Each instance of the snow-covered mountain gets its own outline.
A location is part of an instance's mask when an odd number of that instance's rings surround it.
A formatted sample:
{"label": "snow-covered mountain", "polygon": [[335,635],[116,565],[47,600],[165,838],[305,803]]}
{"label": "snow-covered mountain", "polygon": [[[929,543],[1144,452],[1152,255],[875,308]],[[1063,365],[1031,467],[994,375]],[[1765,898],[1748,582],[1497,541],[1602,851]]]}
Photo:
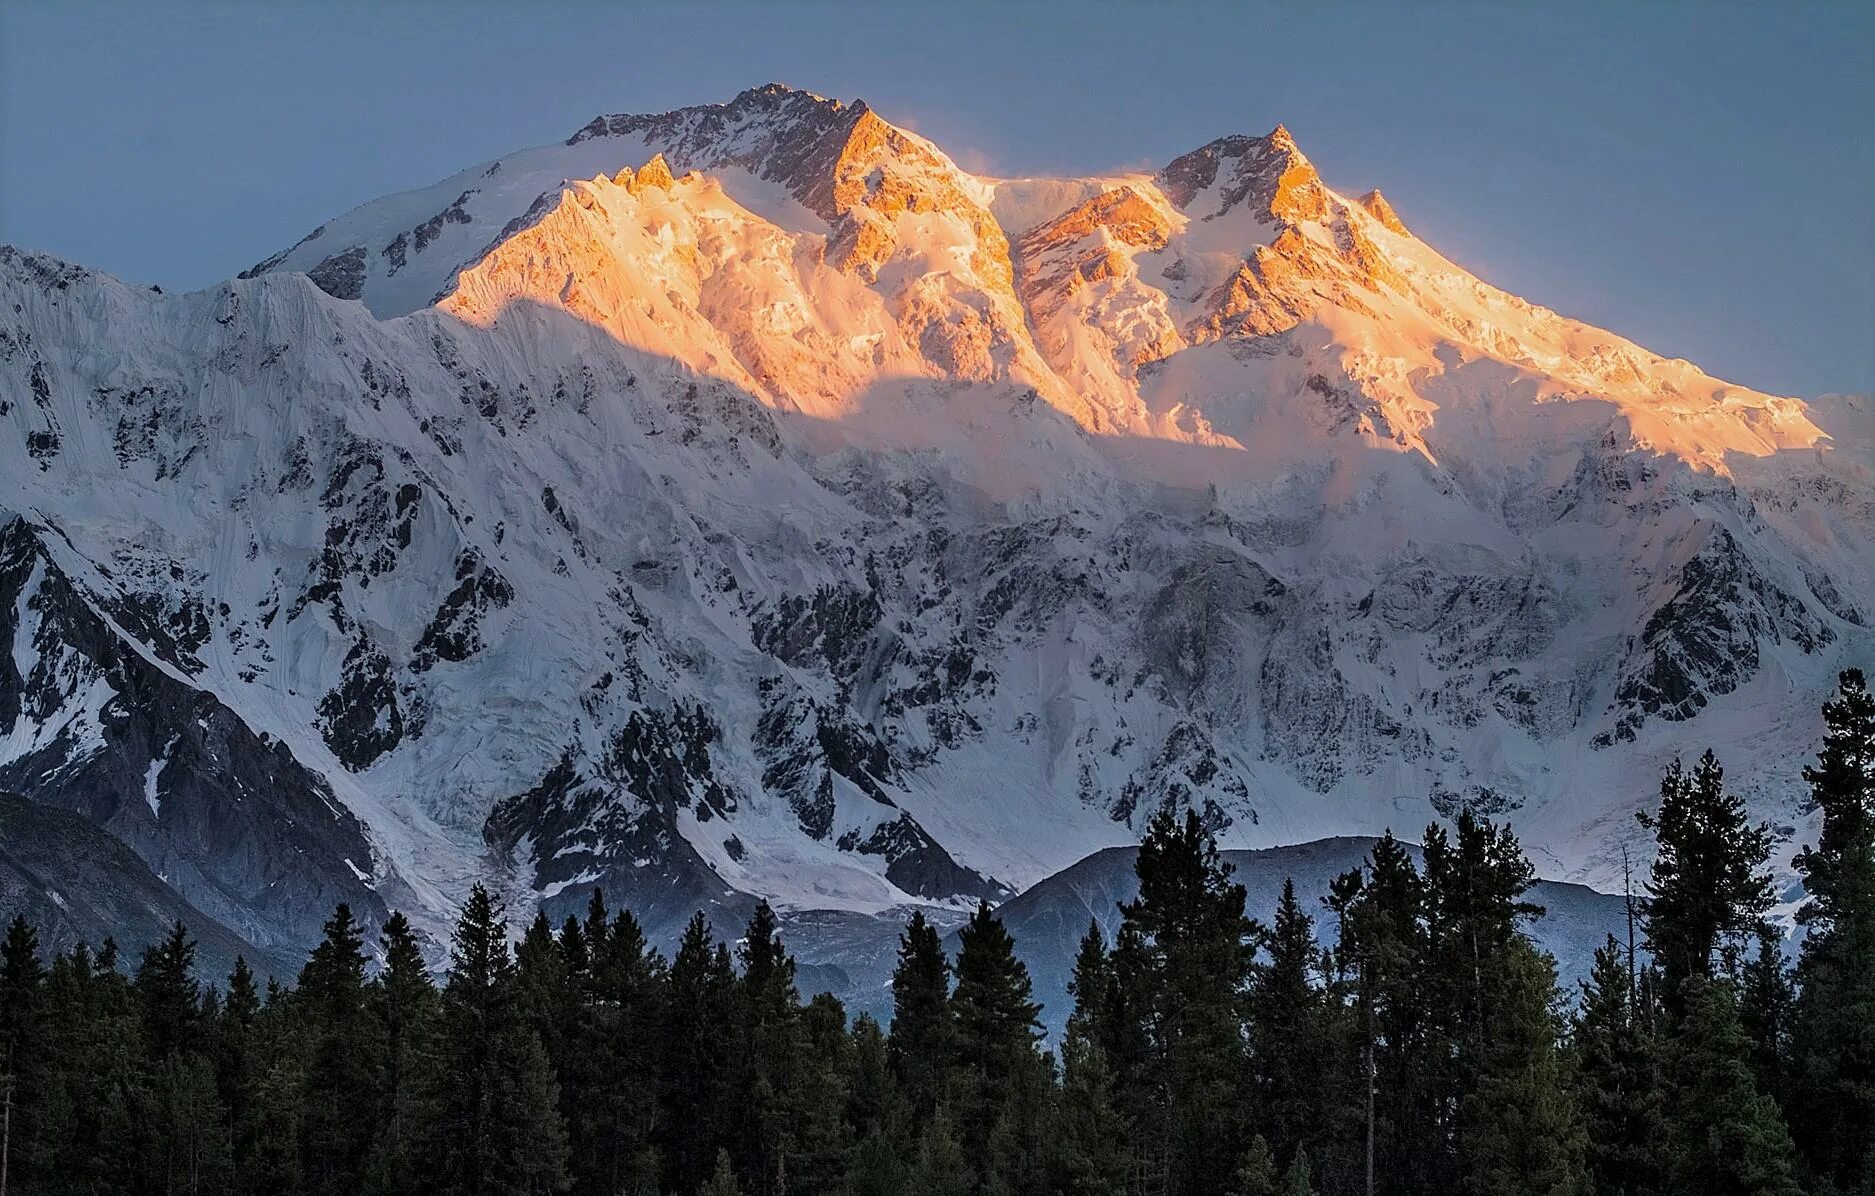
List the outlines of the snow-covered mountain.
{"label": "snow-covered mountain", "polygon": [[1417,239],[1381,195],[1332,191],[1286,132],[1220,138],[1151,173],[1067,180],[980,178],[870,110],[771,84],[719,105],[592,120],[562,144],[522,151],[345,214],[227,284],[170,297],[42,256],[0,248],[0,696],[0,787],[85,813],[115,833],[194,905],[269,949],[305,942],[333,901],[404,906],[438,927],[474,878],[496,878],[523,907],[580,903],[595,882],[665,926],[705,903],[729,915],[761,894],[795,911],[873,912],[1010,895],[1104,847],[1129,844],[1160,805],[1193,806],[1234,849],[1419,827],[1468,806],[1514,821],[1549,877],[1608,883],[1665,759],[1714,744],[1760,813],[1802,835],[1798,761],[1814,749],[1818,706],[1840,666],[1870,663],[1875,546],[1875,419],[1866,400],[1760,395],[1492,288]]}

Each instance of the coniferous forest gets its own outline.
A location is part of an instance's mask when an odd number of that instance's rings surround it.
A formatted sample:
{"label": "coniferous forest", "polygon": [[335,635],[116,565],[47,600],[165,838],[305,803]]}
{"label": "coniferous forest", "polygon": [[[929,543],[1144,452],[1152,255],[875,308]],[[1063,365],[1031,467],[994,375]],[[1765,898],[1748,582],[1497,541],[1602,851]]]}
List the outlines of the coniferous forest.
{"label": "coniferous forest", "polygon": [[1313,910],[1288,891],[1270,926],[1246,920],[1242,895],[1195,817],[1158,816],[1138,853],[1139,891],[1111,941],[1091,927],[1079,950],[1066,1035],[1046,1050],[1017,946],[989,907],[978,908],[948,959],[935,926],[915,915],[901,937],[889,1027],[798,991],[792,961],[764,904],[732,951],[698,914],[669,960],[596,891],[587,914],[556,927],[539,916],[511,948],[505,910],[479,887],[464,906],[440,980],[401,915],[370,936],[341,905],[293,987],[260,983],[246,965],[204,983],[185,925],[135,961],[83,944],[48,959],[24,920],[9,926],[0,963],[0,1194],[681,1194],[1299,1196],[1309,1193],[1673,1196],[1875,1193],[1875,701],[1853,671],[1828,707],[1821,754],[1804,772],[1822,821],[1820,838],[1795,858],[1808,895],[1795,913],[1804,935],[1793,968],[1771,923],[1770,827],[1751,824],[1712,754],[1664,773],[1659,804],[1643,818],[1658,847],[1626,940],[1611,936],[1577,992],[1560,992],[1553,962],[1525,936],[1534,869],[1510,830],[1470,816],[1425,830],[1423,864],[1389,836]]}

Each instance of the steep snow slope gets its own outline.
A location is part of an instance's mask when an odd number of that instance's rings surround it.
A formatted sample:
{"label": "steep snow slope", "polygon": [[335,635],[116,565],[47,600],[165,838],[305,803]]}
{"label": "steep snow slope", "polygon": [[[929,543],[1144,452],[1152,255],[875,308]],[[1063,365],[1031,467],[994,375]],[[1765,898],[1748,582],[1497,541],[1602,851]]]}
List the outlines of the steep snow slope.
{"label": "steep snow slope", "polygon": [[[1222,138],[1151,174],[1068,180],[982,180],[870,111],[771,85],[723,105],[594,120],[563,145],[525,151],[346,214],[241,279],[187,297],[158,296],[44,257],[0,251],[0,492],[15,558],[11,667],[0,657],[0,782],[115,822],[147,861],[182,853],[205,875],[228,847],[165,830],[175,716],[114,736],[127,687],[68,661],[108,653],[221,711],[281,760],[303,802],[329,796],[336,831],[238,850],[242,860],[442,919],[473,877],[497,877],[519,900],[574,904],[594,882],[672,922],[702,903],[729,918],[757,893],[797,910],[880,911],[1001,896],[1135,835],[1160,804],[1195,806],[1233,848],[1416,827],[1466,806],[1513,819],[1549,875],[1607,882],[1665,759],[1715,743],[1762,814],[1805,834],[1796,769],[1835,669],[1871,655],[1861,598],[1875,579],[1875,437],[1862,399],[1804,402],[1750,392],[1493,289],[1419,242],[1377,192],[1351,200],[1326,187],[1286,132]],[[195,800],[207,811],[251,809],[239,780],[205,767]],[[54,621],[31,598],[55,570],[65,595]],[[304,926],[256,914],[285,940]],[[182,894],[222,917],[190,879]]]}

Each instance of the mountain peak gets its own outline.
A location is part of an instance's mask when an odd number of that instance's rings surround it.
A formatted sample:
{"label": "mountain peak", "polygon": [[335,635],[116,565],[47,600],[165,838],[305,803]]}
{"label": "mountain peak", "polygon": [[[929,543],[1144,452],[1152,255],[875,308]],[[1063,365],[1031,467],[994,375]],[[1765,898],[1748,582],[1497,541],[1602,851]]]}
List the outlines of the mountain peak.
{"label": "mountain peak", "polygon": [[800,96],[816,102],[841,107],[841,101],[831,99],[808,90],[799,88],[777,81],[773,81],[758,87],[749,88],[740,93],[731,101],[730,106],[766,98],[778,98]]}
{"label": "mountain peak", "polygon": [[673,184],[674,177],[662,153],[658,151],[635,174],[636,188],[653,187],[669,190]]}
{"label": "mountain peak", "polygon": [[1385,227],[1399,235],[1410,235],[1394,209],[1379,189],[1375,188],[1367,192],[1356,200],[1359,205]]}
{"label": "mountain peak", "polygon": [[[1174,160],[1159,173],[1159,184],[1169,199],[1183,211],[1199,206],[1211,209],[1200,213],[1205,220],[1222,214],[1247,201],[1260,220],[1288,225],[1322,218],[1326,211],[1326,193],[1312,165],[1302,153],[1285,126],[1278,124],[1267,136],[1257,137],[1239,134],[1220,138]],[[1200,197],[1215,192],[1217,204],[1198,204]]]}

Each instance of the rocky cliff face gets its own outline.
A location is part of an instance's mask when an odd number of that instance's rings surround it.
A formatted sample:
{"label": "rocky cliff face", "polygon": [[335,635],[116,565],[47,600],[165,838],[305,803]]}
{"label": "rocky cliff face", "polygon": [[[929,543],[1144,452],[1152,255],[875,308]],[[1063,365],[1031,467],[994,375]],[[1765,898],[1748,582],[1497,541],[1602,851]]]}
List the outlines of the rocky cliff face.
{"label": "rocky cliff face", "polygon": [[1103,847],[1127,844],[1160,806],[1194,807],[1233,848],[1401,828],[1470,807],[1512,819],[1551,875],[1606,881],[1663,761],[1715,743],[1765,816],[1802,828],[1796,767],[1833,672],[1870,654],[1862,601],[1875,577],[1875,435],[1865,403],[1757,395],[1491,288],[1420,243],[1378,193],[1347,200],[1326,186],[1286,132],[1221,138],[1154,173],[1068,181],[979,179],[869,109],[770,86],[721,105],[595,120],[572,137],[352,211],[227,285],[163,297],[48,258],[0,249],[0,730],[0,784],[105,824],[194,904],[262,944],[303,942],[333,900],[405,906],[438,927],[472,879],[494,879],[519,903],[577,904],[594,883],[672,925],[700,904],[730,920],[759,893],[797,911],[871,912],[1005,897]]}

